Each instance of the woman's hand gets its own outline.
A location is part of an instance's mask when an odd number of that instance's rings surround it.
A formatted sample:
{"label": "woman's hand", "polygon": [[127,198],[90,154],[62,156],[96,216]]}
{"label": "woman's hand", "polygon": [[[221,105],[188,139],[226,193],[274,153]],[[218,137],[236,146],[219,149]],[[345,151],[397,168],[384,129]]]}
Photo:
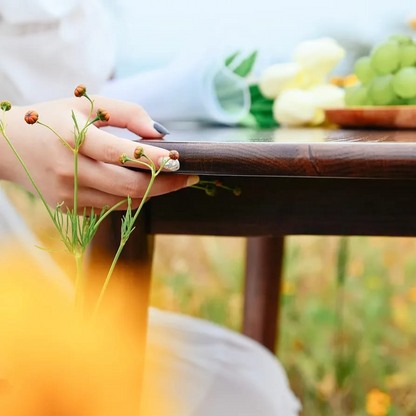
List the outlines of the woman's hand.
{"label": "woman's hand", "polygon": [[[147,188],[150,176],[146,173],[132,171],[121,166],[119,159],[124,152],[132,158],[137,144],[128,140],[117,137],[100,129],[99,126],[108,125],[127,129],[143,137],[159,139],[163,137],[163,127],[154,123],[145,111],[136,104],[100,97],[91,97],[94,101],[94,118],[96,109],[105,108],[111,116],[108,123],[98,123],[89,127],[84,144],[81,146],[78,163],[78,206],[101,208],[107,205],[112,206],[128,196],[132,197],[132,206],[137,207]],[[71,207],[73,203],[74,181],[74,157],[72,152],[62,144],[54,134],[43,126],[37,124],[29,125],[24,122],[24,115],[29,110],[35,110],[39,115],[39,121],[50,126],[70,144],[74,145],[73,129],[74,125],[71,116],[71,109],[75,113],[80,129],[86,123],[90,109],[90,102],[84,98],[74,98],[39,104],[28,107],[13,107],[6,115],[6,133],[16,148],[49,205],[53,207],[62,202]],[[8,180],[19,184],[32,193],[36,194],[26,174],[4,139],[0,135],[0,179]],[[199,177],[179,175],[159,175],[156,179],[149,196],[158,195],[174,191],[197,183]],[[157,169],[161,165],[163,157],[168,157],[169,151],[152,146],[142,145],[146,154],[153,160]]]}

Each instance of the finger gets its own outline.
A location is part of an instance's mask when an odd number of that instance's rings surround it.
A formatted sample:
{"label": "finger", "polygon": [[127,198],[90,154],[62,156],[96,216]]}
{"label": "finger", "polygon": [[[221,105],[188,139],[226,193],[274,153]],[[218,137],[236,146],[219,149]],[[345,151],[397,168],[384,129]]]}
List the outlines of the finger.
{"label": "finger", "polygon": [[[118,137],[110,133],[93,126],[88,129],[86,139],[80,149],[81,153],[95,160],[121,166],[120,158],[122,154],[126,154],[129,158],[134,159],[134,154],[135,150],[138,146],[142,147],[144,152],[153,162],[157,169],[163,164],[163,158],[168,158],[170,152],[164,149],[148,145],[142,144]],[[171,161],[166,165],[165,170],[176,171],[180,166],[179,161]],[[131,162],[126,163],[125,165],[143,168],[146,166]],[[146,158],[142,157],[140,161],[148,164],[149,162]]]}
{"label": "finger", "polygon": [[98,123],[98,126],[112,126],[122,128],[126,128],[132,132],[142,137],[159,139],[170,132],[166,128],[159,123],[155,122],[142,107],[137,104],[125,101],[107,98],[100,96],[93,97],[95,109],[104,108],[108,111],[110,118],[108,122],[104,123]]}
{"label": "finger", "polygon": [[[96,213],[100,213],[96,211],[101,209],[107,206],[110,208],[118,204],[127,198],[114,195],[99,191],[99,190],[82,186],[78,190],[78,210],[81,214],[85,208],[89,209],[94,208]],[[137,198],[132,198],[131,205],[134,210],[140,205],[141,199]],[[127,200],[116,209],[119,210],[126,210],[128,206]],[[65,201],[65,205],[72,205],[73,209],[73,201]]]}
{"label": "finger", "polygon": [[[116,166],[95,161],[86,157],[79,157],[78,175],[79,181],[82,186],[95,189],[105,193],[121,197],[142,198],[147,190],[151,177],[149,173],[139,172]],[[175,191],[194,184],[199,181],[199,177],[195,176],[175,175],[158,175],[155,180],[148,196],[155,196],[164,194]]]}

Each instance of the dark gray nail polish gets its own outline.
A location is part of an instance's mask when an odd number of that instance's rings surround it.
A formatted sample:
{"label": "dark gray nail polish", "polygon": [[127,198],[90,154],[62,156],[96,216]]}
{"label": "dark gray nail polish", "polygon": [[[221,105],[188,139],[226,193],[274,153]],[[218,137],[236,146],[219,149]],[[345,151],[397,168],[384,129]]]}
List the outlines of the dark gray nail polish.
{"label": "dark gray nail polish", "polygon": [[166,135],[171,133],[164,127],[164,126],[157,122],[156,123],[155,121],[153,126],[156,131],[161,134]]}

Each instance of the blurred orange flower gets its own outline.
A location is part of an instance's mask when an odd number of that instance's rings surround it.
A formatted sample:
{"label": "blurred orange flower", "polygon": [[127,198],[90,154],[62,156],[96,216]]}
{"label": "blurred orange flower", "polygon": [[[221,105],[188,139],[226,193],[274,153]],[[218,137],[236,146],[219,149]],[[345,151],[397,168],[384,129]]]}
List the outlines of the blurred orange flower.
{"label": "blurred orange flower", "polygon": [[373,416],[386,416],[390,408],[391,404],[391,399],[389,395],[383,392],[378,389],[373,389],[367,394],[366,401],[366,411],[368,415]]}

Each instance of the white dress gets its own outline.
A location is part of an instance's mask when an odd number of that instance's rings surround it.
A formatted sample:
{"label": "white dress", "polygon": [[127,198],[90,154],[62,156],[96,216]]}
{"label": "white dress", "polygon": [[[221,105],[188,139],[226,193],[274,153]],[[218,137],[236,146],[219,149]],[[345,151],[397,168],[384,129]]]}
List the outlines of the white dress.
{"label": "white dress", "polygon": [[[146,367],[152,370],[145,372],[143,404],[145,408],[154,400],[164,400],[181,406],[178,412],[166,416],[294,416],[300,412],[300,405],[290,389],[285,372],[276,358],[259,344],[239,334],[201,320],[167,312],[151,309],[150,316]],[[21,104],[66,96],[78,82],[81,73],[83,83],[97,87],[110,75],[114,57],[111,45],[108,55],[100,53],[98,47],[102,39],[101,34],[110,32],[105,14],[97,11],[96,1],[76,0],[57,2],[53,0],[0,0],[1,17],[0,30],[0,46],[2,54],[0,65],[0,78],[7,81],[0,84],[0,98]],[[67,279],[47,254],[35,248],[36,239],[4,194],[0,191],[0,262],[2,253],[1,245],[11,238],[19,242],[24,256],[32,256],[53,275],[52,281],[71,296],[73,289]],[[30,50],[32,31],[36,39],[37,53],[21,53]],[[94,36],[77,35],[77,29],[93,28]],[[77,55],[78,59],[75,66],[69,63]],[[25,14],[29,4],[32,12]]]}

